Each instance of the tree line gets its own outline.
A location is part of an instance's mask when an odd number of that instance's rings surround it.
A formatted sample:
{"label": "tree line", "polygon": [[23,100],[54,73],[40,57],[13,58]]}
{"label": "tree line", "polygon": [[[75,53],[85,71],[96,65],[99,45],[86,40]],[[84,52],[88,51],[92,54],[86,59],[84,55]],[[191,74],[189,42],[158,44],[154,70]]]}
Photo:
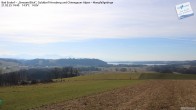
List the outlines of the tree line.
{"label": "tree line", "polygon": [[65,67],[61,68],[36,68],[25,70],[21,70],[13,72],[2,74],[0,74],[0,86],[20,85],[32,84],[41,83],[45,83],[52,82],[52,79],[56,79],[60,78],[62,81],[62,78],[65,78],[77,76],[79,75],[79,73],[78,69],[71,67]]}
{"label": "tree line", "polygon": [[183,65],[159,65],[161,66],[156,66],[150,67],[150,70],[162,73],[171,73],[175,72],[183,74],[196,74],[196,67],[194,66],[187,67],[183,67]]}

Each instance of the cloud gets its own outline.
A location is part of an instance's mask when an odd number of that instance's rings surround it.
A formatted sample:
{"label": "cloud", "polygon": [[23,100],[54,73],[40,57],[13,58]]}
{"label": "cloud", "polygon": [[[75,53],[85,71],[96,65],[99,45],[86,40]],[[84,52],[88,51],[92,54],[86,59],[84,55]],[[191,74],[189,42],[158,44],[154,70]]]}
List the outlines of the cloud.
{"label": "cloud", "polygon": [[[180,0],[176,0],[169,2],[158,0],[147,1],[123,0],[116,0],[113,5],[47,5],[42,5],[36,8],[1,8],[0,13],[0,41],[18,42],[27,43],[36,43],[40,44],[47,43],[66,42],[82,40],[88,39],[103,38],[126,38],[149,37],[170,37],[195,36],[196,34],[195,28],[196,22],[195,16],[182,20],[178,20],[175,10],[175,6]],[[196,5],[196,1],[192,1],[192,7]]]}

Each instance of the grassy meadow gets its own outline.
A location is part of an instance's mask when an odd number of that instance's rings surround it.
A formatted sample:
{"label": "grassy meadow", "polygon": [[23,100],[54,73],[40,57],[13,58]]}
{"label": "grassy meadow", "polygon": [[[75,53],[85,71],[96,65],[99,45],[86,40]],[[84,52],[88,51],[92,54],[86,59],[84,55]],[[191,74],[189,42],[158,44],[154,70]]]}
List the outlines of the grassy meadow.
{"label": "grassy meadow", "polygon": [[0,87],[0,98],[1,102],[0,105],[0,109],[5,110],[14,110],[29,109],[37,107],[48,104],[55,103],[85,96],[96,94],[101,92],[110,90],[122,87],[133,85],[144,82],[147,80],[158,79],[181,79],[179,80],[186,79],[196,79],[196,75],[178,74],[171,74],[149,73],[142,73],[144,74],[138,73],[101,73],[97,74],[93,74],[75,77],[62,79],[62,83],[60,79],[54,79],[54,83],[42,84],[31,85],[23,86]]}
{"label": "grassy meadow", "polygon": [[127,73],[123,74],[118,73],[120,74],[115,73],[117,74],[99,74],[83,76],[76,77],[63,79],[63,82],[59,82],[59,80],[54,83],[44,84],[40,84],[24,86],[22,86],[0,87],[0,97],[3,101],[3,103],[0,107],[0,109],[5,110],[15,110],[28,109],[44,105],[44,104],[48,104],[62,101],[80,97],[98,93],[101,92],[117,88],[134,84],[142,82],[143,81],[135,80],[130,80],[130,74]]}

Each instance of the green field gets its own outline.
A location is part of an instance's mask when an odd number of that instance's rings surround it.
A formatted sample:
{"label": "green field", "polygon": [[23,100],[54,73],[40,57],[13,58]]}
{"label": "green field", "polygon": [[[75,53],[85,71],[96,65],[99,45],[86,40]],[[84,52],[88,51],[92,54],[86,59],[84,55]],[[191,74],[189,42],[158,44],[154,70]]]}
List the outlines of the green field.
{"label": "green field", "polygon": [[71,78],[62,79],[65,81],[61,82],[57,81],[56,83],[45,84],[41,84],[25,86],[20,86],[4,87],[0,87],[0,99],[3,100],[3,104],[1,105],[0,109],[7,110],[14,110],[27,109],[43,105],[62,101],[89,95],[94,94],[105,91],[117,88],[134,84],[144,81],[134,80],[130,80],[130,74],[97,74],[95,75],[82,76]]}
{"label": "green field", "polygon": [[144,74],[138,73],[101,73],[97,74],[89,75],[75,77],[71,78],[66,78],[61,81],[60,79],[54,79],[54,83],[42,84],[31,85],[25,86],[16,86],[4,87],[0,87],[0,109],[5,110],[15,110],[28,109],[38,107],[46,104],[57,103],[63,101],[90,95],[96,94],[101,92],[110,90],[135,84],[144,82],[149,79],[151,80],[154,79],[196,79],[196,75],[176,74],[171,74],[149,73],[142,73]]}

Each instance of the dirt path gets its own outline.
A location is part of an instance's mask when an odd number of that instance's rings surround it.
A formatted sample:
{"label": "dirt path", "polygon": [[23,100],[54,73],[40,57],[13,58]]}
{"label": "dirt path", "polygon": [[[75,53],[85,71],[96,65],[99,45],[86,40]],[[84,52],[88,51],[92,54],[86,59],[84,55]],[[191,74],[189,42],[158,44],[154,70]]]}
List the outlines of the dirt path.
{"label": "dirt path", "polygon": [[150,80],[152,81],[147,81],[144,83],[129,87],[119,89],[102,93],[96,95],[84,97],[77,99],[72,100],[59,103],[41,107],[38,109],[43,110],[180,110],[180,107],[196,107],[196,81],[190,80]]}

